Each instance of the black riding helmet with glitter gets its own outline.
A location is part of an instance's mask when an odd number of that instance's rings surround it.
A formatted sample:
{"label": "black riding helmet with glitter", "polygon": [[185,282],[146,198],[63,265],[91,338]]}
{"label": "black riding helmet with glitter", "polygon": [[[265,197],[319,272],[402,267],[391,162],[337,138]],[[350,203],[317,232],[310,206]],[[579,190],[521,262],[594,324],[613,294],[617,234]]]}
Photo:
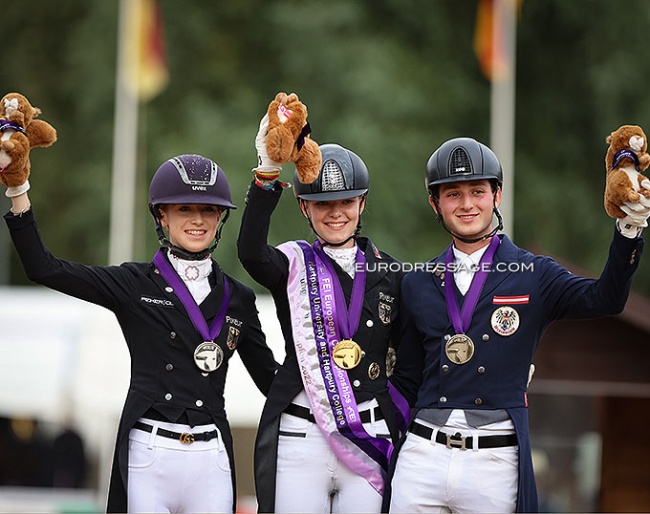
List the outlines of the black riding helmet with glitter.
{"label": "black riding helmet with glitter", "polygon": [[[503,177],[502,167],[495,153],[485,145],[471,138],[456,138],[444,142],[430,157],[427,163],[426,176],[426,185],[438,213],[437,219],[452,236],[466,243],[474,243],[492,237],[499,231],[503,229],[503,221],[496,205],[496,193],[498,189],[502,189]],[[439,189],[441,184],[482,179],[488,180],[492,187],[494,203],[493,212],[498,221],[498,226],[488,234],[479,238],[471,239],[464,238],[452,233],[445,223],[438,205]]]}
{"label": "black riding helmet with glitter", "polygon": [[[221,236],[221,231],[229,215],[231,209],[238,208],[232,203],[230,189],[224,172],[214,161],[198,155],[187,154],[171,158],[163,163],[158,169],[152,179],[149,190],[149,209],[153,217],[160,245],[169,248],[172,253],[180,258],[190,260],[201,260],[207,258],[215,249]],[[160,206],[169,204],[197,204],[218,206],[223,212],[213,244],[200,252],[191,252],[172,244],[162,227],[160,217]]]}
{"label": "black riding helmet with glitter", "polygon": [[[322,164],[318,176],[315,181],[309,184],[304,184],[299,181],[297,172],[294,173],[293,182],[294,193],[299,202],[304,201],[324,201],[348,199],[361,196],[364,200],[369,190],[369,175],[367,167],[360,157],[353,152],[337,144],[322,144],[320,148],[322,155]],[[333,247],[341,246],[347,243],[350,239],[358,237],[361,230],[361,201],[358,223],[354,233],[347,239],[339,243],[330,243],[320,236],[316,231],[309,216],[307,215],[310,226],[323,243]]]}

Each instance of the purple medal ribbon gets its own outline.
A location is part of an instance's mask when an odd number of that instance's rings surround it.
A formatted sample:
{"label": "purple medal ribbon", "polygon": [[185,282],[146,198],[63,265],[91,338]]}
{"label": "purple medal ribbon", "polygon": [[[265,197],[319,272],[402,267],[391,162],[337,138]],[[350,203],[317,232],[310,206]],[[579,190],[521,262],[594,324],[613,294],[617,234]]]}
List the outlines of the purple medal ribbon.
{"label": "purple medal ribbon", "polygon": [[[350,302],[349,317],[347,313],[345,298],[334,267],[317,241],[312,248],[306,244],[298,243],[304,253],[308,280],[308,285],[314,330],[321,370],[337,427],[340,433],[351,440],[386,471],[388,464],[388,460],[393,448],[389,440],[369,436],[362,427],[356,403],[353,399],[353,394],[348,393],[351,401],[345,405],[338,399],[346,395],[341,393],[352,390],[346,371],[339,369],[335,372],[330,363],[332,346],[339,340],[348,338],[355,333],[359,324],[365,290],[366,273],[365,264],[365,256],[359,248],[356,259],[357,265]],[[334,304],[330,309],[326,309],[322,287],[328,280],[332,282],[334,293]],[[334,327],[329,326],[325,310],[330,310],[335,321]],[[345,314],[340,314],[339,307]]]}
{"label": "purple medal ribbon", "polygon": [[[496,236],[494,236],[488,248],[482,257],[479,263],[479,269],[476,271],[462,306],[462,311],[460,310],[451,280],[447,280],[447,284],[445,288],[445,298],[449,317],[456,334],[464,334],[469,327],[481,292],[487,279],[488,273],[484,268],[491,266],[492,260],[500,243],[500,239]],[[445,267],[448,271],[453,261],[453,248],[450,246],[447,253],[445,263]]]}
{"label": "purple medal ribbon", "polygon": [[227,279],[224,274],[224,294],[218,311],[212,323],[209,327],[200,309],[185,284],[178,275],[165,255],[163,249],[160,249],[153,258],[154,263],[167,283],[172,287],[186,309],[193,324],[196,329],[203,338],[204,341],[213,341],[220,333],[226,318],[226,313],[229,305],[230,295],[229,287]]}
{"label": "purple medal ribbon", "polygon": [[366,273],[366,261],[365,256],[358,246],[355,262],[355,273],[350,300],[349,308],[348,308],[342,288],[334,267],[331,261],[325,253],[321,246],[320,242],[316,241],[313,246],[315,252],[327,269],[331,275],[334,291],[335,303],[338,311],[337,322],[341,339],[351,339],[357,331],[359,325],[365,293]]}

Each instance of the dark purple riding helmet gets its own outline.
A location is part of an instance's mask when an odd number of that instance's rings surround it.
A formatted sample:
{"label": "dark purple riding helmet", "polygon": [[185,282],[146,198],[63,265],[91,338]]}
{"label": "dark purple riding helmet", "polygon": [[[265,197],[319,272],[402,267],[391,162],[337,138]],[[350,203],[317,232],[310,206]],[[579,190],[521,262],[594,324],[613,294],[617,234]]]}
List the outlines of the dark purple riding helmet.
{"label": "dark purple riding helmet", "polygon": [[[203,259],[213,251],[219,241],[223,225],[226,221],[231,209],[238,208],[232,203],[230,189],[224,172],[214,161],[198,155],[188,154],[171,158],[163,163],[155,173],[150,185],[149,194],[149,209],[154,219],[156,231],[160,242],[162,246],[171,248],[172,252],[182,258],[189,259]],[[223,216],[213,245],[201,252],[188,252],[183,249],[173,246],[164,233],[160,221],[159,206],[166,204],[192,204],[213,205],[221,207],[225,212]]]}
{"label": "dark purple riding helmet", "polygon": [[214,161],[198,155],[188,154],[174,157],[164,162],[157,170],[151,182],[149,192],[149,205],[154,206],[165,204],[198,204],[215,205],[230,209],[238,208],[232,203],[230,189],[224,172]]}

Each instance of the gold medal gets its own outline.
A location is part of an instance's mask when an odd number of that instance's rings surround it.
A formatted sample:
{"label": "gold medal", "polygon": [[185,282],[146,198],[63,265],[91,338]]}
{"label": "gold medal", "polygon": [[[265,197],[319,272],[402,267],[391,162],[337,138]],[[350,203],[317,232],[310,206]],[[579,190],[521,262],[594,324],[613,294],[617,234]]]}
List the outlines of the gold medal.
{"label": "gold medal", "polygon": [[469,361],[472,357],[474,353],[474,344],[470,337],[464,334],[455,334],[446,342],[445,349],[445,353],[450,361],[457,364],[463,364]]}
{"label": "gold medal", "polygon": [[357,366],[360,362],[363,356],[363,352],[358,344],[352,340],[348,339],[345,339],[336,344],[332,352],[333,360],[337,366],[343,369],[351,369]]}
{"label": "gold medal", "polygon": [[223,361],[224,357],[223,351],[220,346],[212,341],[205,341],[197,347],[194,353],[194,359],[197,366],[202,372],[210,372],[214,371],[220,367]]}

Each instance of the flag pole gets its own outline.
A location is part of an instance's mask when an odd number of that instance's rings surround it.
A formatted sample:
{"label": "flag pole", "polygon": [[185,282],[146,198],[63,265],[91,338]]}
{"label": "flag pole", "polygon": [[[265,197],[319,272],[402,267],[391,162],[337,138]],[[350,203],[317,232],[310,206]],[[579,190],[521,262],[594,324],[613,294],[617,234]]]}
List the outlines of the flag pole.
{"label": "flag pole", "polygon": [[504,186],[500,210],[503,216],[504,226],[504,232],[513,239],[515,168],[514,170],[515,125],[516,38],[517,0],[494,0],[494,11],[492,33],[492,51],[500,47],[503,49],[504,66],[505,72],[500,74],[493,74],[491,88],[490,145],[502,164],[504,179]]}
{"label": "flag pole", "polygon": [[[126,87],[129,59],[133,57],[129,54],[127,30],[138,30],[141,26],[138,20],[129,19],[129,17],[140,13],[140,9],[128,9],[127,5],[131,0],[120,0],[119,9],[117,61],[112,168],[111,203],[109,242],[109,264],[119,264],[133,259],[134,220],[135,204],[135,187],[137,148],[138,109],[139,102],[135,92]],[[135,35],[138,42],[139,37]]]}

